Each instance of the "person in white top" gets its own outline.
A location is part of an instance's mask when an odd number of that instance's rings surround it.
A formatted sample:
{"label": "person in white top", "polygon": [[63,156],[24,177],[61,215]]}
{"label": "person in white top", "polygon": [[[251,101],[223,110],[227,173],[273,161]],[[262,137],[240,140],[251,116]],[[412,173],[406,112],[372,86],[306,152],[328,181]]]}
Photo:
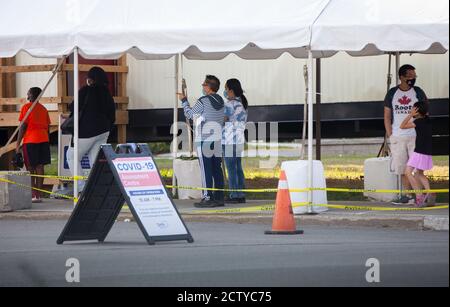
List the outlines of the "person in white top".
{"label": "person in white top", "polygon": [[[413,153],[415,148],[415,143],[416,133],[414,129],[401,129],[400,126],[404,120],[411,112],[415,103],[421,101],[428,103],[427,97],[424,91],[415,85],[417,77],[415,69],[412,65],[406,64],[399,68],[399,76],[401,84],[389,90],[385,98],[384,105],[384,123],[387,135],[390,141],[391,146],[392,164],[395,173],[402,176],[402,183],[405,190],[410,190],[411,186],[408,180],[404,174],[408,160]],[[414,199],[412,195],[402,195],[399,199],[394,201],[395,204],[402,204],[413,203]]]}
{"label": "person in white top", "polygon": [[230,79],[226,82],[224,96],[228,100],[225,104],[225,123],[223,131],[222,143],[225,163],[228,171],[229,187],[233,190],[226,201],[228,203],[246,203],[245,193],[241,191],[245,189],[245,178],[242,166],[242,158],[245,145],[245,134],[246,124],[248,117],[248,102],[241,85],[240,81],[236,79]]}

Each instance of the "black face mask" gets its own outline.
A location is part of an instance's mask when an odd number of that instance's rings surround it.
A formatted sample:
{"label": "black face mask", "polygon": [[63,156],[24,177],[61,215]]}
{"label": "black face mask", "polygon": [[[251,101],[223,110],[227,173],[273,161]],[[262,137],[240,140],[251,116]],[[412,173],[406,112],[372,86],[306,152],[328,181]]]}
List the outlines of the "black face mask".
{"label": "black face mask", "polygon": [[410,79],[405,82],[409,85],[407,86],[414,87],[415,83],[416,83],[416,79],[414,78],[415,79]]}

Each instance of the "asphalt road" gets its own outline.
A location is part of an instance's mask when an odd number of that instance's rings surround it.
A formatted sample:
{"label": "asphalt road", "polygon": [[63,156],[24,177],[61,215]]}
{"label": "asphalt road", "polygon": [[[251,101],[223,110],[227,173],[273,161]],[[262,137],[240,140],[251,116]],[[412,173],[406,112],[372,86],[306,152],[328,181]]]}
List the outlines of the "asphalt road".
{"label": "asphalt road", "polygon": [[[192,245],[182,241],[158,243],[154,246],[148,246],[135,223],[117,222],[104,244],[92,243],[68,243],[59,247],[55,242],[64,225],[63,221],[0,221],[0,286],[145,286],[218,287],[340,286],[449,286],[449,232],[427,232],[361,228],[306,227],[304,236],[268,236],[263,234],[268,227],[263,225],[187,223],[195,241]],[[380,261],[380,283],[367,283],[366,278],[366,260],[374,257]],[[77,258],[80,264],[80,283],[66,283],[67,258]]]}

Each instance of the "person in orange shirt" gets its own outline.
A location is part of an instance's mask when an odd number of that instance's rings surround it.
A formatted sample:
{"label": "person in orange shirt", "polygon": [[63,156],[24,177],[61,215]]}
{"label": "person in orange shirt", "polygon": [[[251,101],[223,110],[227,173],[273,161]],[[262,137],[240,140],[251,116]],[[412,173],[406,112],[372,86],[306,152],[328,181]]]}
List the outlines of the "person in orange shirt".
{"label": "person in orange shirt", "polygon": [[[25,120],[25,115],[42,92],[41,88],[33,87],[27,92],[27,98],[29,102],[22,107],[19,119],[22,125],[19,131],[17,143],[16,152],[20,153],[20,146],[23,140],[22,148],[25,166],[30,173],[36,175],[40,176],[44,175],[44,166],[50,164],[51,160],[49,140],[49,132],[50,120],[48,110],[42,105],[38,101],[27,118]],[[43,177],[32,177],[31,180],[33,189],[32,192],[32,203],[38,203],[42,202],[41,197],[41,192],[43,185]]]}

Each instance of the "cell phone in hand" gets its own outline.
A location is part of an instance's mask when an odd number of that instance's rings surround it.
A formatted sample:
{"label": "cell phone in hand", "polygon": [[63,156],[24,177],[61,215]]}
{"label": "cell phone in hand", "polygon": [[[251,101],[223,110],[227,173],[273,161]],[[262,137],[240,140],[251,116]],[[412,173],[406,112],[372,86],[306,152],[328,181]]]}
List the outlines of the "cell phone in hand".
{"label": "cell phone in hand", "polygon": [[182,92],[185,97],[187,97],[187,88],[186,81],[183,77],[182,82]]}

